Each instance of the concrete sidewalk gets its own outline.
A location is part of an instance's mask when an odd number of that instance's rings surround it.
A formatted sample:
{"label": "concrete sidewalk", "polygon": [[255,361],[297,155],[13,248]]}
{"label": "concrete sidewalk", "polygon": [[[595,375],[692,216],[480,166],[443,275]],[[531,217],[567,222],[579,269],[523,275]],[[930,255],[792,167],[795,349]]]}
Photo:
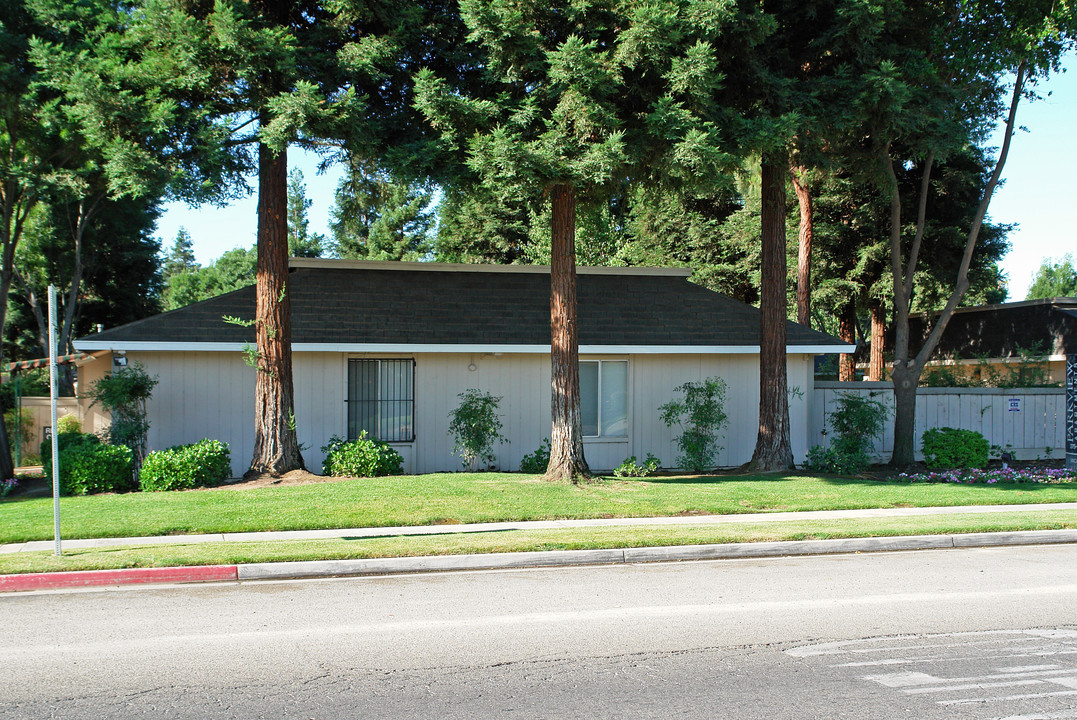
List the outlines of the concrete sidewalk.
{"label": "concrete sidewalk", "polygon": [[[153,583],[203,582],[351,576],[490,569],[740,558],[1038,544],[1077,543],[1077,530],[1034,531],[863,538],[564,551],[532,552],[244,564],[238,565],[61,572],[0,576],[0,593]],[[785,521],[938,515],[1019,513],[1041,510],[1077,510],[1077,503],[1050,504],[874,509],[701,516],[544,521],[241,533],[68,540],[62,546],[68,549],[147,545],[385,537],[581,527],[707,525]],[[54,541],[36,541],[0,546],[0,554],[52,550]]]}

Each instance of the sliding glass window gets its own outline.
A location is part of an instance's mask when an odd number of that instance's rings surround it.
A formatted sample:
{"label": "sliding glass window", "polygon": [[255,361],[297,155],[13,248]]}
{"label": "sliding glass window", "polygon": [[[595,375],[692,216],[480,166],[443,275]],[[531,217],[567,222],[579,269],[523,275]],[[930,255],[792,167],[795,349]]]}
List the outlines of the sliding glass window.
{"label": "sliding glass window", "polygon": [[579,365],[581,400],[581,415],[583,435],[587,437],[627,437],[628,385],[627,361],[602,360],[600,361],[581,361]]}

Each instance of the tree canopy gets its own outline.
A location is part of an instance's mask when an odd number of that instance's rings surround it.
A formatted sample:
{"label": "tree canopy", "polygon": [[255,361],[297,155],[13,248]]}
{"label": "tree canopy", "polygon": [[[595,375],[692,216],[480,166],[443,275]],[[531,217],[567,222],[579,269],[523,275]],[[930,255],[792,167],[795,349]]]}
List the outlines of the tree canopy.
{"label": "tree canopy", "polygon": [[1061,297],[1077,297],[1077,269],[1074,264],[1074,258],[1072,254],[1067,254],[1058,260],[1048,259],[1042,262],[1035,275],[1025,299],[1035,299]]}

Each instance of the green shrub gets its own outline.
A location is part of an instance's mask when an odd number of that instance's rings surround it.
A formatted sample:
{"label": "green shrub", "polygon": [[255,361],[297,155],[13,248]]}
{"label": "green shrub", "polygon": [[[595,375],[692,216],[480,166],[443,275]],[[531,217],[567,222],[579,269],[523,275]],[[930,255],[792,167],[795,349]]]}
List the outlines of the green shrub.
{"label": "green shrub", "polygon": [[323,474],[327,476],[372,477],[401,474],[403,467],[403,457],[387,443],[368,438],[364,429],[356,440],[347,441],[338,436],[332,436],[327,444],[321,448],[326,457],[323,463]]}
{"label": "green shrub", "polygon": [[136,362],[124,368],[107,374],[95,382],[90,391],[91,405],[100,404],[104,410],[110,414],[111,422],[105,434],[106,441],[112,444],[125,445],[132,450],[136,470],[140,467],[145,455],[149,424],[146,406],[158,381],[156,377],[151,377],[142,365]]}
{"label": "green shrub", "polygon": [[83,431],[81,422],[76,415],[70,413],[57,418],[57,430],[60,434],[75,433],[80,433]]}
{"label": "green shrub", "polygon": [[549,463],[551,448],[549,438],[545,438],[539,446],[533,453],[525,454],[521,460],[520,472],[524,473],[535,474],[545,473]]}
{"label": "green shrub", "polygon": [[231,476],[230,453],[228,445],[218,440],[204,439],[196,443],[172,447],[165,450],[148,453],[144,461],[139,476],[139,485],[143,491],[156,491],[177,490],[218,485]]}
{"label": "green shrub", "polygon": [[673,440],[681,453],[677,461],[683,469],[698,472],[705,472],[714,468],[717,455],[722,448],[718,443],[719,434],[727,419],[724,409],[726,384],[721,378],[711,377],[699,382],[687,382],[674,389],[685,394],[682,400],[673,400],[659,407],[660,417],[667,427],[679,426],[683,433]]}
{"label": "green shrub", "polygon": [[[61,459],[61,469],[63,466],[63,452],[70,447],[86,445],[100,445],[100,439],[95,435],[75,432],[61,432],[56,435],[58,448]],[[51,478],[52,472],[52,438],[46,438],[40,444],[40,450],[45,476]]]}
{"label": "green shrub", "polygon": [[871,448],[873,439],[880,435],[884,427],[889,411],[888,407],[880,401],[854,393],[840,393],[837,397],[836,409],[829,415],[828,422],[835,435],[828,449],[817,446],[810,448],[804,464],[805,469],[817,472],[844,474],[853,474],[863,471],[870,463],[868,452]]}
{"label": "green shrub", "polygon": [[661,465],[661,461],[649,452],[643,464],[638,464],[635,456],[631,456],[623,461],[621,465],[612,472],[617,477],[645,477],[654,473]]}
{"label": "green shrub", "polygon": [[94,438],[95,442],[86,442],[72,443],[59,453],[60,471],[60,486],[62,494],[75,495],[82,495],[106,492],[122,492],[132,488],[132,451],[125,446],[115,446],[102,444],[92,435],[80,435],[83,438]]}
{"label": "green shrub", "polygon": [[922,449],[927,466],[932,469],[969,468],[982,468],[987,465],[990,447],[988,442],[983,435],[975,431],[943,427],[926,430],[922,436]]}
{"label": "green shrub", "polygon": [[495,443],[504,443],[505,439],[500,433],[503,426],[497,414],[497,409],[502,398],[474,389],[470,389],[458,395],[461,400],[460,405],[450,413],[449,431],[454,437],[453,453],[461,457],[466,468],[471,471],[478,471],[481,462],[490,462],[494,460],[493,447]]}
{"label": "green shrub", "polygon": [[867,455],[862,452],[852,451],[854,452],[843,451],[834,446],[827,448],[820,446],[814,446],[808,450],[807,457],[804,463],[804,468],[811,471],[816,472],[835,474],[854,474],[863,470],[869,463]]}

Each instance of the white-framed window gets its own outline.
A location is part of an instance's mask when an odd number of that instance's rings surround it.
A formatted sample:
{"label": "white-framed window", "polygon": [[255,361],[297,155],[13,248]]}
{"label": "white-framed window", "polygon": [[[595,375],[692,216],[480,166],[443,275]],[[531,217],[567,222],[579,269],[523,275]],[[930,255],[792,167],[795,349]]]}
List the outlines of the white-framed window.
{"label": "white-framed window", "polygon": [[387,442],[409,442],[414,440],[414,387],[415,363],[413,359],[348,359],[347,417],[348,440],[357,438],[364,429],[368,436]]}
{"label": "white-framed window", "polygon": [[584,437],[628,437],[628,362],[624,360],[595,360],[579,362],[582,428]]}

